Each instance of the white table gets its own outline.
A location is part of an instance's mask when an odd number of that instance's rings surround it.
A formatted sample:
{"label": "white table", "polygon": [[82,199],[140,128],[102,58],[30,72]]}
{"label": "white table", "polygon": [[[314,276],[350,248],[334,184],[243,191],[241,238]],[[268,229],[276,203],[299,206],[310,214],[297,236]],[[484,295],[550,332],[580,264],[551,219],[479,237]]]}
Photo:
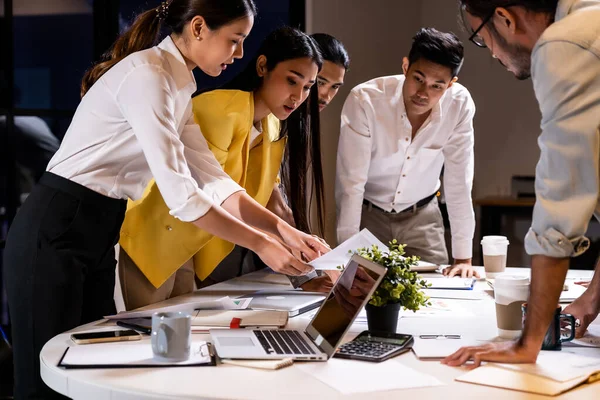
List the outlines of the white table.
{"label": "white table", "polygon": [[[457,382],[453,380],[465,372],[462,368],[451,368],[434,361],[420,361],[410,352],[396,358],[403,364],[424,373],[434,376],[443,382],[444,386],[358,394],[346,396],[299,369],[297,365],[277,371],[265,371],[226,365],[216,367],[68,370],[56,367],[67,346],[71,346],[70,333],[63,333],[50,340],[41,351],[41,374],[44,381],[53,389],[71,398],[84,400],[183,399],[195,398],[202,399],[362,399],[416,398],[467,399],[547,399],[547,397]],[[482,340],[492,340],[496,335],[495,315],[492,297],[488,296],[482,300],[475,301],[461,300],[449,300],[473,311],[476,317],[448,318],[441,317],[419,318],[400,318],[397,331],[416,335],[426,333],[456,333]],[[285,288],[286,285],[261,284],[249,281],[248,275],[242,280],[226,282],[195,293],[191,296],[220,296],[222,291]],[[578,400],[600,398],[600,383],[579,387],[558,398]],[[306,315],[290,319],[289,327],[294,329],[303,328],[310,321]],[[354,324],[346,339],[350,339],[361,331],[366,329],[366,324]],[[569,271],[569,277],[590,278],[593,271]],[[585,355],[600,357],[600,349],[585,349]],[[475,290],[489,289],[484,281],[478,281]],[[93,329],[97,324],[93,323],[75,329],[79,331]],[[529,269],[514,269],[513,273],[528,274]],[[569,348],[562,350],[582,353],[583,348]]]}

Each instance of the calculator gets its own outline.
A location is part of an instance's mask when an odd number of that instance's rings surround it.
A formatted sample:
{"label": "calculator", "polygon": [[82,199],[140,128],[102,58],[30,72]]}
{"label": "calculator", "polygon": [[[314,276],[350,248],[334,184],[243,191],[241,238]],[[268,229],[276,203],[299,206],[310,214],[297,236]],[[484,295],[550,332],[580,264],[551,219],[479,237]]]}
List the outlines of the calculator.
{"label": "calculator", "polygon": [[376,362],[381,362],[405,352],[411,349],[414,341],[412,335],[386,332],[370,331],[364,331],[351,341],[340,346],[333,357]]}

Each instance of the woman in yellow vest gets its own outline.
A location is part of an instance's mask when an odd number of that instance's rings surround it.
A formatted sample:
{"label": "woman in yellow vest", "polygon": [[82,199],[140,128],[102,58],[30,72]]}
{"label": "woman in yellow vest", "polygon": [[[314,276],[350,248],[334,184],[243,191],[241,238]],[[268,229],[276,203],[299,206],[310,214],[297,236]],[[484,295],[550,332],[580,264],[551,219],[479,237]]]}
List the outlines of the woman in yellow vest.
{"label": "woman in yellow vest", "polygon": [[[294,28],[279,28],[266,38],[255,58],[244,71],[222,89],[206,92],[193,99],[194,116],[211,150],[225,172],[262,206],[266,206],[270,199],[273,211],[282,219],[292,223],[301,230],[310,232],[308,194],[306,187],[311,185],[316,198],[319,229],[323,227],[323,183],[320,154],[318,95],[315,78],[322,65],[322,59],[315,43],[309,36]],[[126,309],[132,309],[193,291],[195,274],[204,281],[215,268],[234,248],[233,244],[176,220],[171,215],[155,185],[151,184],[142,199],[129,205],[121,232],[119,266],[119,272]],[[283,175],[288,191],[287,195],[292,211],[285,205],[277,185],[280,168],[285,154],[287,166]],[[312,184],[308,182],[309,163],[311,168]],[[197,180],[203,180],[199,170]]]}

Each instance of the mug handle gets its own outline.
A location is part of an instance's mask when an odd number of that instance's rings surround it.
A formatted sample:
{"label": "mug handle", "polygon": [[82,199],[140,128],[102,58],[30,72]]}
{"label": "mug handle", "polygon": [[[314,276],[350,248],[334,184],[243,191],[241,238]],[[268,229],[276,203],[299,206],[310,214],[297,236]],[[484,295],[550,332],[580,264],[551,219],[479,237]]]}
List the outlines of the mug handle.
{"label": "mug handle", "polygon": [[162,356],[166,356],[168,353],[168,341],[166,329],[167,325],[161,322],[157,330],[157,352]]}
{"label": "mug handle", "polygon": [[576,333],[575,324],[575,318],[573,315],[569,314],[560,314],[559,319],[568,319],[570,323],[571,328],[571,332],[569,337],[567,338],[561,338],[559,339],[561,343],[573,340],[575,337],[575,331]]}

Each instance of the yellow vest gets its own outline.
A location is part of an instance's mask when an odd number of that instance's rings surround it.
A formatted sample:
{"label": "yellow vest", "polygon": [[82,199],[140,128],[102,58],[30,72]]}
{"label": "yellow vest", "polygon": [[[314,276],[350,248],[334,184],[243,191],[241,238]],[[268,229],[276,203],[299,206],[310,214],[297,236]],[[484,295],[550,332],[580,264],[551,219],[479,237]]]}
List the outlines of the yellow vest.
{"label": "yellow vest", "polygon": [[[280,121],[272,114],[262,120],[262,141],[250,150],[250,134],[253,123],[254,106],[252,93],[235,90],[216,90],[199,95],[193,99],[194,116],[211,150],[222,167],[231,178],[246,189],[247,193],[263,206],[267,204],[276,181],[282,160],[285,143],[284,139],[277,141],[280,133]],[[147,187],[141,199],[128,202],[128,207],[121,230],[120,245],[128,254],[153,285],[159,287],[188,260],[193,256],[196,273],[201,280],[205,279],[235,246],[198,228],[191,223],[183,222],[171,216],[154,180]]]}

